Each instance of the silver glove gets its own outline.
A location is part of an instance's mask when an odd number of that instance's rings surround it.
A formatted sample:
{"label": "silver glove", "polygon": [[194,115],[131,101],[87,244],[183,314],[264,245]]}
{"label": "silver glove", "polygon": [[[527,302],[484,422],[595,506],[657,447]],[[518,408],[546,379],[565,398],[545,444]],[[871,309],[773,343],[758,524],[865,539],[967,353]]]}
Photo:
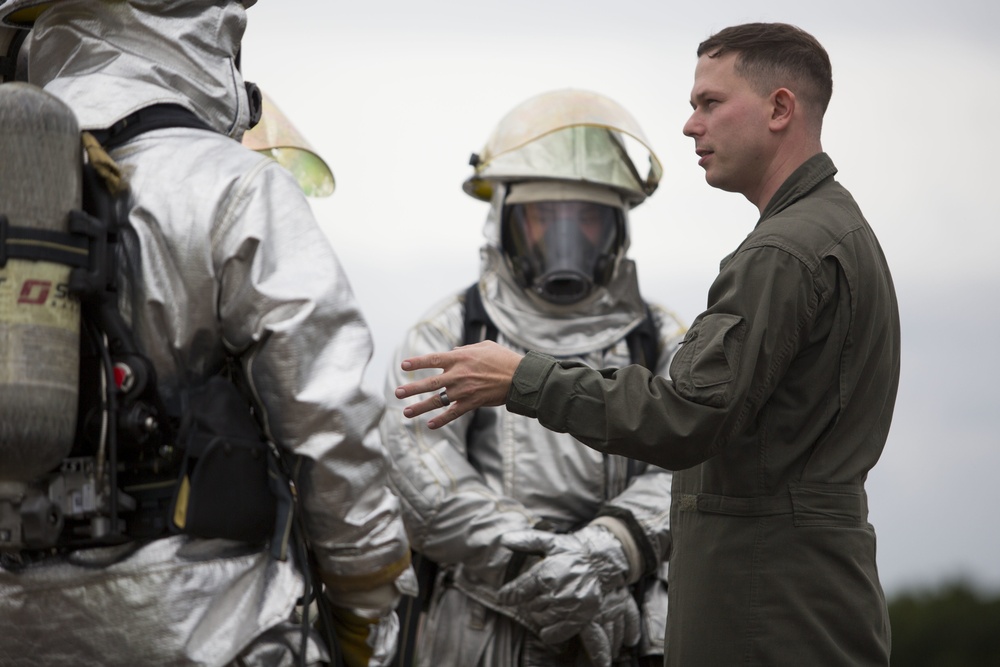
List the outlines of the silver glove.
{"label": "silver glove", "polygon": [[594,623],[604,609],[602,601],[610,592],[625,588],[629,564],[620,541],[605,527],[590,525],[573,533],[557,534],[535,530],[513,531],[501,537],[501,544],[512,551],[544,556],[537,563],[498,591],[498,597],[501,604],[517,608],[531,623],[539,628],[539,636],[546,643],[555,644],[580,634],[583,628]]}
{"label": "silver glove", "polygon": [[396,612],[392,611],[388,614],[380,617],[377,624],[371,627],[366,642],[373,652],[368,663],[368,667],[389,667],[395,655],[399,636],[400,624]]}
{"label": "silver glove", "polygon": [[600,614],[580,630],[579,638],[592,665],[596,667],[611,667],[612,661],[618,657],[623,647],[632,647],[639,643],[641,635],[641,620],[639,608],[629,589],[622,588],[611,591],[604,597]]}

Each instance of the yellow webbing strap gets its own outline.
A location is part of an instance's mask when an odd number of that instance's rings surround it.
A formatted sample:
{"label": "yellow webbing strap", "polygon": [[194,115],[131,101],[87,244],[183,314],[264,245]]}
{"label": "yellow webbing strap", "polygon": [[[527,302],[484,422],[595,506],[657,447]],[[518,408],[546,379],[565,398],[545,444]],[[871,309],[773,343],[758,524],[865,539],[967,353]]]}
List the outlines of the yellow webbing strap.
{"label": "yellow webbing strap", "polygon": [[177,528],[183,530],[186,525],[186,518],[188,503],[190,495],[190,480],[188,475],[184,475],[179,488],[173,517],[173,521]]}
{"label": "yellow webbing strap", "polygon": [[104,182],[112,195],[118,195],[125,189],[126,185],[119,166],[104,149],[95,137],[91,133],[84,131],[82,135],[82,144],[88,163],[92,165]]}

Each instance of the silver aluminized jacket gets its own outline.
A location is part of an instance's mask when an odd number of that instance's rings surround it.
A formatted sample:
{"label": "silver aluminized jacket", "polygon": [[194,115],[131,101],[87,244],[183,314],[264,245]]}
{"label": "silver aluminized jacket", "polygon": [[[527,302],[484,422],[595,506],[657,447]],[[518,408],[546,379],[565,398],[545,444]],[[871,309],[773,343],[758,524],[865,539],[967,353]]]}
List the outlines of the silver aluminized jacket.
{"label": "silver aluminized jacket", "polygon": [[[499,667],[553,664],[543,649],[517,648],[517,631],[508,618],[530,625],[514,608],[504,608],[496,599],[512,554],[500,544],[501,535],[546,521],[554,530],[567,531],[584,526],[601,513],[631,517],[640,546],[655,562],[643,609],[643,651],[662,654],[666,611],[666,561],[669,551],[671,474],[661,468],[633,463],[622,457],[602,455],[567,436],[549,431],[536,422],[497,408],[482,408],[432,432],[423,418],[405,419],[398,400],[380,422],[381,437],[393,461],[389,479],[402,500],[404,519],[415,549],[441,566],[427,620],[418,643],[419,666],[456,665]],[[536,300],[515,284],[507,264],[498,251],[498,218],[503,192],[496,194],[485,234],[492,241],[483,248],[483,266],[479,287],[487,311],[499,330],[498,342],[520,352],[534,348],[599,367],[627,365],[631,361],[624,335],[642,321],[644,313],[632,261],[622,260],[612,284],[581,304],[557,308]],[[463,341],[464,290],[437,303],[404,337],[386,381],[387,398],[397,386],[414,381],[419,376],[398,370],[401,359],[456,347]],[[670,359],[684,331],[677,319],[663,308],[653,306],[661,346],[656,372],[665,376]]]}
{"label": "silver aluminized jacket", "polygon": [[[409,552],[397,501],[385,483],[385,458],[374,429],[384,403],[359,388],[371,351],[371,338],[340,264],[293,178],[273,161],[242,147],[238,141],[247,120],[247,97],[234,60],[245,25],[244,8],[236,2],[64,1],[42,14],[30,39],[30,77],[73,107],[84,129],[104,128],[149,103],[172,102],[189,108],[218,132],[178,128],[149,131],[112,153],[131,184],[130,232],[125,241],[126,260],[134,272],[121,291],[140,348],[153,360],[165,401],[176,404],[183,390],[218,372],[228,357],[237,357],[261,406],[269,437],[301,462],[299,496],[311,545],[326,577],[362,588],[390,583],[407,565]],[[250,645],[251,664],[288,665],[283,643],[297,645],[298,637],[280,637],[304,585],[293,561],[277,562],[265,553],[233,542],[174,537],[155,541],[123,555],[96,550],[48,560],[19,571],[0,570],[0,665],[224,665]]]}

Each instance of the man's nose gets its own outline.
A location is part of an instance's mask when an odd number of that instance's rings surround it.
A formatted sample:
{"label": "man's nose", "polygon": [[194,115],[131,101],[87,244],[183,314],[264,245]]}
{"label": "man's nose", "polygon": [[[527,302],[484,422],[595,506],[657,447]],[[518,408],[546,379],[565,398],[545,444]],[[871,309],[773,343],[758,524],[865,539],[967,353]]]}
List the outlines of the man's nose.
{"label": "man's nose", "polygon": [[697,112],[693,112],[683,126],[682,131],[685,136],[692,137],[702,133],[702,124],[696,120]]}

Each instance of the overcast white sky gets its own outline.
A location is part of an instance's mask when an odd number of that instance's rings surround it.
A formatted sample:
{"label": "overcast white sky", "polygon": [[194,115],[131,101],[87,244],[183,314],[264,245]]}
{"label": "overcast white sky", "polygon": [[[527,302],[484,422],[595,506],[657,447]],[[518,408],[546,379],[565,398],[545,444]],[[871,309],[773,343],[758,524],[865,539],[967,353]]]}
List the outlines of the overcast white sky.
{"label": "overcast white sky", "polygon": [[438,299],[476,280],[486,205],[464,195],[459,185],[471,172],[467,162],[506,111],[529,96],[555,88],[578,87],[605,93],[630,110],[644,128],[666,169],[661,188],[632,215],[632,247],[645,297],[671,307],[689,322],[701,311],[719,261],[751,230],[758,212],[739,196],[707,187],[690,140],[682,135],[698,42],[722,27],[748,21],[785,21],[809,30],[828,48],[834,66],[834,95],[825,123],[824,145],[882,242],[895,276],[903,328],[903,370],[894,423],[883,458],[868,479],[872,520],[879,536],[879,568],[888,593],[963,577],[993,591],[1000,590],[1000,438],[996,429],[1000,370],[1000,271],[994,258],[1000,237],[997,195],[1000,114],[1000,4],[976,0],[809,3],[720,0],[695,6],[654,0],[506,0],[495,5],[459,1],[343,3],[324,0],[262,0],[250,10],[243,57],[244,75],[264,88],[333,167],[338,190],[330,199],[314,200],[314,208],[344,264],[372,329],[376,347],[367,382],[380,388],[391,353],[405,330]]}

